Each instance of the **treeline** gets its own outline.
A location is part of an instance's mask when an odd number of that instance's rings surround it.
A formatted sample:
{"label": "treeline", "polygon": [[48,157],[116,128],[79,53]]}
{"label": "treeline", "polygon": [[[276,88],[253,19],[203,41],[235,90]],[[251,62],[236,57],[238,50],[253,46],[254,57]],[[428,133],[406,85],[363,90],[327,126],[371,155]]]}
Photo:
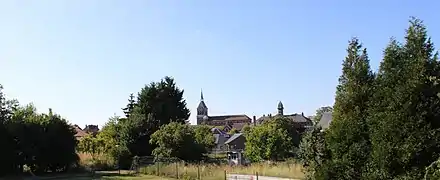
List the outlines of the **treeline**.
{"label": "treeline", "polygon": [[214,138],[211,134],[210,127],[206,126],[199,126],[191,127],[187,121],[190,115],[190,112],[183,97],[184,91],[178,88],[173,78],[165,76],[162,80],[145,85],[136,96],[132,93],[129,97],[127,105],[123,110],[126,117],[112,117],[103,127],[100,133],[95,137],[90,136],[81,140],[79,146],[80,151],[92,154],[103,154],[108,155],[117,161],[118,165],[122,168],[130,168],[133,157],[138,156],[175,157],[188,161],[198,161],[202,159],[209,149],[214,146]]}
{"label": "treeline", "polygon": [[438,60],[438,55],[424,25],[420,20],[412,18],[403,43],[392,39],[384,51],[379,70],[374,74],[370,67],[368,53],[359,40],[355,38],[351,40],[347,49],[347,55],[342,64],[342,71],[337,88],[332,121],[329,129],[322,131],[318,128],[307,134],[301,145],[301,156],[309,179],[338,179],[342,180],[369,179],[440,179],[437,159],[440,155],[440,93],[440,64]]}
{"label": "treeline", "polygon": [[21,174],[25,168],[37,174],[47,172],[61,172],[66,171],[77,165],[78,158],[75,151],[76,141],[74,137],[75,132],[65,119],[54,113],[50,108],[48,113],[37,113],[35,108],[32,104],[24,106],[20,106],[16,100],[7,100],[3,94],[1,84],[0,87],[0,176],[16,174]]}

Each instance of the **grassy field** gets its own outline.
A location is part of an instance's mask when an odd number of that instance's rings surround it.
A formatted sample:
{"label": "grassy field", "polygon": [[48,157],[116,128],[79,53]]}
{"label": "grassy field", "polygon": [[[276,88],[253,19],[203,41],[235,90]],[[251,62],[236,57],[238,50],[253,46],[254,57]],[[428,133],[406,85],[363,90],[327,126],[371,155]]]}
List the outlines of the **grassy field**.
{"label": "grassy field", "polygon": [[302,170],[302,166],[294,163],[282,163],[268,164],[264,163],[258,164],[253,164],[249,166],[241,166],[231,167],[227,165],[218,166],[214,165],[185,165],[181,163],[175,163],[171,164],[159,164],[147,166],[140,169],[141,174],[160,176],[163,177],[167,177],[185,179],[194,179],[200,176],[203,179],[211,180],[224,179],[226,173],[229,174],[247,174],[252,175],[257,173],[261,176],[268,176],[290,178],[295,178],[300,179],[304,178],[304,174]]}

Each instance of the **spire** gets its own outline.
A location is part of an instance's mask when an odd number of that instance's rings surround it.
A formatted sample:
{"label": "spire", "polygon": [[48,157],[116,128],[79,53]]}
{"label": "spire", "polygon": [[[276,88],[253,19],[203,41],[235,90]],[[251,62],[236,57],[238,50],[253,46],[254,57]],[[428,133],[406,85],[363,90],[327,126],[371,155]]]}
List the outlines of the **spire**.
{"label": "spire", "polygon": [[278,104],[278,108],[276,109],[278,109],[278,113],[279,115],[283,115],[283,112],[284,108],[282,103],[281,100]]}
{"label": "spire", "polygon": [[204,101],[203,92],[201,88],[201,97],[200,101]]}
{"label": "spire", "polygon": [[208,110],[208,109],[205,103],[204,104],[204,99],[202,89],[201,92],[201,98],[199,104],[197,108],[197,115],[202,115],[207,116]]}

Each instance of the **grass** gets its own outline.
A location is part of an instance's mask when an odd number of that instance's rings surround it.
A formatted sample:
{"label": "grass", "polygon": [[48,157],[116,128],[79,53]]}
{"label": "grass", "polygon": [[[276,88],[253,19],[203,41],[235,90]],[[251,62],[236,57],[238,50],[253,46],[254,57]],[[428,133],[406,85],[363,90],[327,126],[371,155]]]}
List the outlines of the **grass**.
{"label": "grass", "polygon": [[78,153],[79,158],[80,160],[79,165],[80,163],[80,166],[85,168],[90,169],[93,167],[93,169],[100,170],[110,170],[114,169],[116,161],[112,160],[114,159],[104,154],[97,154],[93,156],[91,154],[87,153]]}
{"label": "grass", "polygon": [[265,163],[257,164],[253,164],[249,166],[237,166],[233,167],[226,165],[189,165],[185,166],[182,163],[164,164],[157,163],[156,165],[145,166],[139,170],[143,174],[160,176],[163,177],[167,177],[183,179],[195,179],[200,176],[203,179],[213,180],[225,178],[225,173],[230,174],[244,174],[253,175],[257,173],[261,176],[268,176],[290,178],[296,179],[300,179],[304,178],[304,174],[302,170],[302,166],[297,164],[291,163],[279,163],[269,164]]}

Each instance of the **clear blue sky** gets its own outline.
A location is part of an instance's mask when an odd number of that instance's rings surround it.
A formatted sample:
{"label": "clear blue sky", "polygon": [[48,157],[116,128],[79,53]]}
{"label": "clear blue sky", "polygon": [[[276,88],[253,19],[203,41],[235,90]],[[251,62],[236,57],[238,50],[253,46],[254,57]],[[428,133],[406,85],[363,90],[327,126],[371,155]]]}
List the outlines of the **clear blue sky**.
{"label": "clear blue sky", "polygon": [[365,1],[337,0],[333,1],[257,0],[228,0],[224,1],[204,0],[131,0],[127,1],[97,0],[24,0],[20,1],[6,0],[0,2],[0,83],[4,85],[8,97],[17,99],[24,104],[33,102],[41,113],[51,107],[71,122],[82,126],[86,124],[102,124],[115,113],[122,116],[121,108],[125,106],[130,92],[137,92],[147,83],[158,80],[167,75],[175,77],[179,87],[184,89],[188,107],[192,110],[191,121],[195,123],[194,116],[202,88],[210,115],[231,114],[246,114],[250,117],[276,112],[277,103],[281,100],[284,104],[286,113],[302,113],[313,115],[316,108],[333,104],[335,88],[349,39],[353,36],[359,37],[369,51],[373,69],[377,69],[383,49],[392,35],[402,40],[410,15],[423,19],[434,41],[440,47],[440,26],[437,12],[440,3],[436,1],[375,0]]}

